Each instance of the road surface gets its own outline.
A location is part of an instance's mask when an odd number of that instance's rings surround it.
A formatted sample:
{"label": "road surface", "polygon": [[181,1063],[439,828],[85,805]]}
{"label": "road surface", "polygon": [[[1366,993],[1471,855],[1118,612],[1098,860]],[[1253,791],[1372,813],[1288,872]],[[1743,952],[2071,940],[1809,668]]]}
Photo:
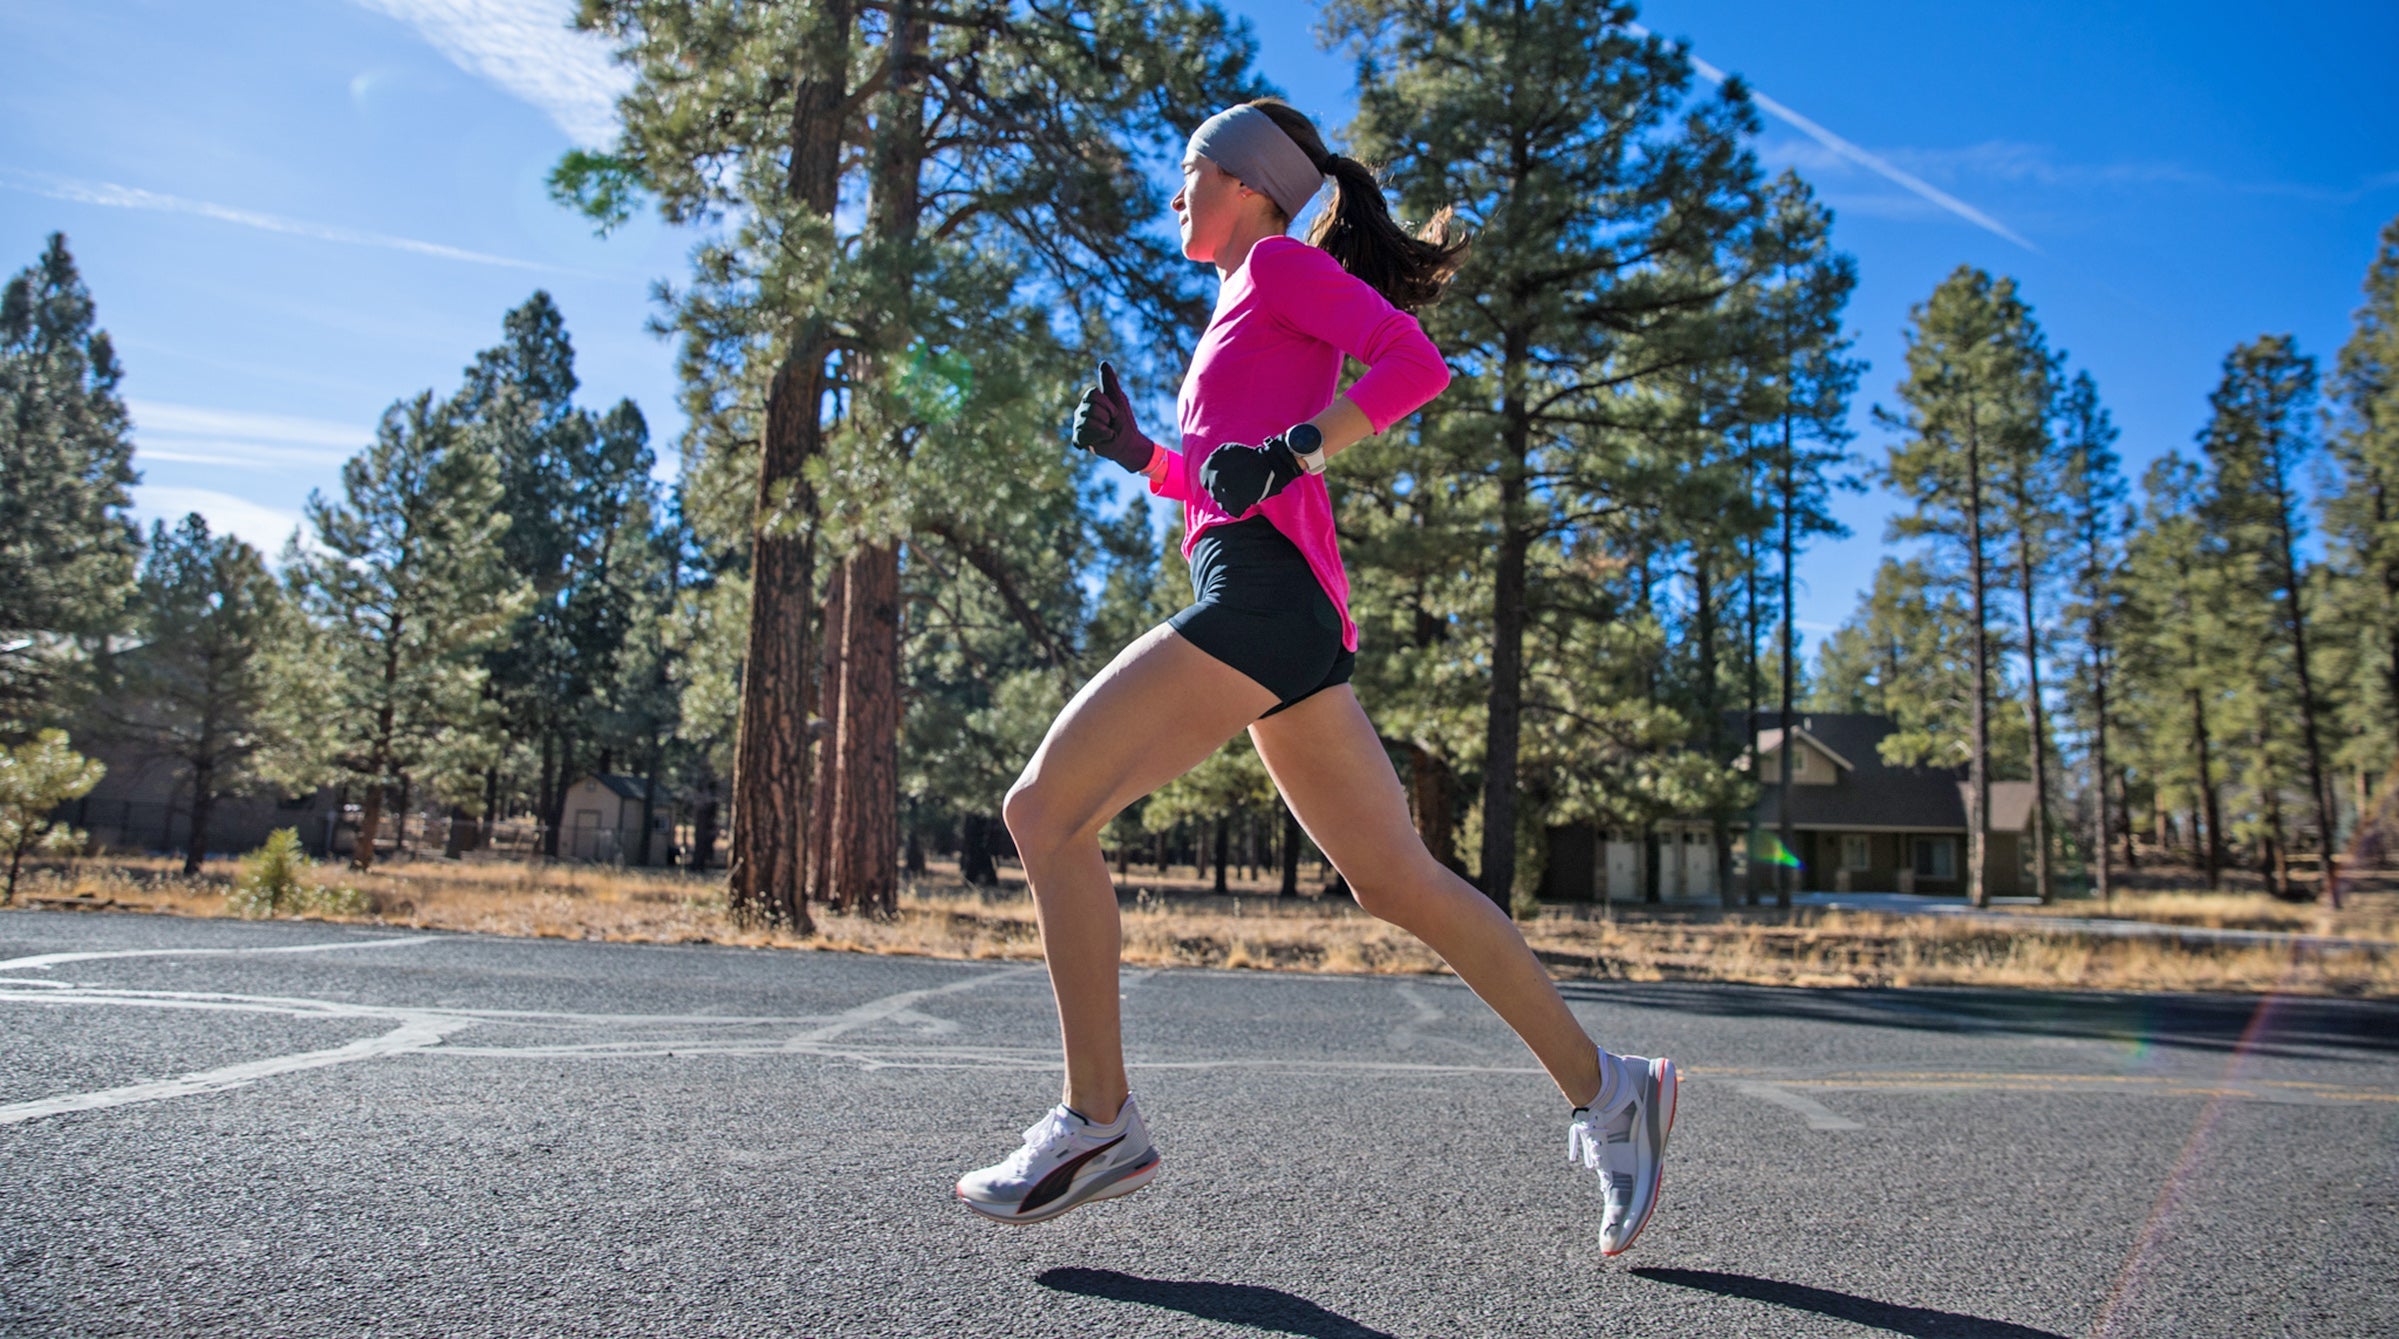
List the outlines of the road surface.
{"label": "road surface", "polygon": [[1678,1057],[1688,1075],[1661,1212],[1629,1255],[1597,1254],[1595,1184],[1564,1162],[1565,1107],[1510,1035],[1454,980],[1128,970],[1124,988],[1135,1081],[1166,1161],[1150,1190],[1030,1228],[984,1224],[951,1201],[956,1173],[1001,1156],[1056,1094],[1053,1019],[1038,965],[437,935],[331,926],[16,911],[0,919],[0,1334],[43,1335],[1381,1336],[2393,1336],[2399,1318],[2399,1006],[2362,1002],[1935,990],[1821,991],[1698,985],[1568,985],[1575,1011],[1610,1046]]}

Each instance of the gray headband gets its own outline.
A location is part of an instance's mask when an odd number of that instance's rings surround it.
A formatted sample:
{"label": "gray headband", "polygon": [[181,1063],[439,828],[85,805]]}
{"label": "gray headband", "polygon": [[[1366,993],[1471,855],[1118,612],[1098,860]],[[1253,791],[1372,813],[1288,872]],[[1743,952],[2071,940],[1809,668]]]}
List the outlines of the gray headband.
{"label": "gray headband", "polygon": [[1192,134],[1186,155],[1202,155],[1245,184],[1264,192],[1288,218],[1295,219],[1321,186],[1324,174],[1310,161],[1307,155],[1270,116],[1254,107],[1241,104],[1210,117]]}

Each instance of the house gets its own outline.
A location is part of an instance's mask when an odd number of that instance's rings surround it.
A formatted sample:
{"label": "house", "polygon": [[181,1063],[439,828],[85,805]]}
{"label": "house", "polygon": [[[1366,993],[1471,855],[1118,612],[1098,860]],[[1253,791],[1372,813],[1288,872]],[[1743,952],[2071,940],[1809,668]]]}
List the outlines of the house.
{"label": "house", "polygon": [[[1869,714],[1806,713],[1785,737],[1779,724],[1758,730],[1756,740],[1761,792],[1753,819],[1759,830],[1758,856],[1781,863],[1778,777],[1784,748],[1792,750],[1790,861],[1797,864],[1800,891],[1868,891],[1957,895],[1965,891],[1968,790],[1961,768],[1891,766],[1882,761],[1878,745],[1897,728],[1888,718]],[[1642,899],[1647,844],[1639,832],[1607,832],[1577,825],[1552,829],[1542,897],[1555,900]],[[2031,888],[2028,836],[2034,788],[2027,780],[1991,783],[1987,885],[1991,895],[2016,895]],[[1707,819],[1681,815],[1658,825],[1659,895],[1664,900],[1718,900],[1716,853]],[[1734,887],[1740,888],[1748,875],[1744,814],[1732,836]]]}
{"label": "house", "polygon": [[[192,792],[189,768],[179,759],[123,740],[99,739],[79,748],[108,769],[90,794],[62,805],[56,816],[86,833],[95,849],[106,851],[182,852],[189,840]],[[325,855],[334,833],[338,796],[330,787],[293,797],[263,787],[250,787],[220,798],[211,808],[207,837],[208,854],[243,854],[260,846],[277,828],[295,828],[310,851]]]}
{"label": "house", "polygon": [[642,778],[613,774],[591,774],[571,785],[564,798],[558,855],[562,859],[638,865],[669,864],[675,836],[675,812],[670,798],[662,793],[651,814],[650,835],[646,853],[641,839],[643,802],[646,786]]}

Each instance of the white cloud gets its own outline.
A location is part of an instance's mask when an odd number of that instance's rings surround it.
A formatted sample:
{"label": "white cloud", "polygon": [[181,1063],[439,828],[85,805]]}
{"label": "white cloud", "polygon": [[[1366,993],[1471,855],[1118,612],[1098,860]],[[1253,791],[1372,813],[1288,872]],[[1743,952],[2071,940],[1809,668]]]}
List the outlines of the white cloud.
{"label": "white cloud", "polygon": [[254,470],[323,469],[335,467],[374,441],[375,428],[284,415],[225,410],[132,399],[127,404],[134,422],[137,454],[141,459],[215,465]]}
{"label": "white cloud", "polygon": [[353,0],[361,6],[408,24],[455,65],[492,83],[543,112],[575,143],[596,148],[614,140],[616,99],[632,86],[632,73],[612,62],[609,44],[599,36],[573,29],[574,0]]}
{"label": "white cloud", "polygon": [[301,522],[301,516],[223,492],[189,487],[142,485],[134,490],[134,511],[143,518],[163,521],[171,530],[187,513],[198,512],[208,521],[212,533],[236,535],[258,549],[270,560],[276,559]]}
{"label": "white cloud", "polygon": [[[1877,174],[1950,213],[2038,254],[2039,248],[1992,217],[1922,180],[1886,159],[1833,132],[1751,86],[1750,100],[1763,112],[1795,128],[1837,156]],[[1721,84],[1729,76],[1719,68],[1692,55],[1693,70],[1712,83]],[[1633,35],[1647,37],[1651,32],[1638,23],[1625,25]]]}
{"label": "white cloud", "polygon": [[261,230],[345,244],[387,248],[446,259],[527,270],[550,271],[556,267],[405,238],[314,223],[200,201],[195,201],[111,183],[10,174],[15,180],[0,180],[0,187],[54,199],[100,206],[194,215]]}

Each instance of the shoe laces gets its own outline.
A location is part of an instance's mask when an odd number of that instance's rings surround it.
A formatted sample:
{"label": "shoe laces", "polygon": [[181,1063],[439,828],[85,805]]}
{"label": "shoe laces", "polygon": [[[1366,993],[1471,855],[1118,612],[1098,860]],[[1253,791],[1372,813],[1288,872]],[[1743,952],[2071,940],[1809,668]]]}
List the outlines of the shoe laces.
{"label": "shoe laces", "polygon": [[1070,1140],[1074,1132],[1072,1119],[1063,1107],[1054,1107],[1021,1133],[1022,1146],[1010,1155],[1004,1165],[1017,1175],[1028,1171],[1037,1158],[1055,1144]]}
{"label": "shoe laces", "polygon": [[1609,1156],[1610,1149],[1628,1150],[1632,1139],[1636,1109],[1635,1104],[1629,1103],[1607,1116],[1592,1111],[1575,1119],[1569,1126],[1568,1157],[1599,1176],[1608,1202],[1613,1205],[1620,1199],[1629,1203],[1634,1181],[1631,1167],[1613,1165],[1617,1160]]}

